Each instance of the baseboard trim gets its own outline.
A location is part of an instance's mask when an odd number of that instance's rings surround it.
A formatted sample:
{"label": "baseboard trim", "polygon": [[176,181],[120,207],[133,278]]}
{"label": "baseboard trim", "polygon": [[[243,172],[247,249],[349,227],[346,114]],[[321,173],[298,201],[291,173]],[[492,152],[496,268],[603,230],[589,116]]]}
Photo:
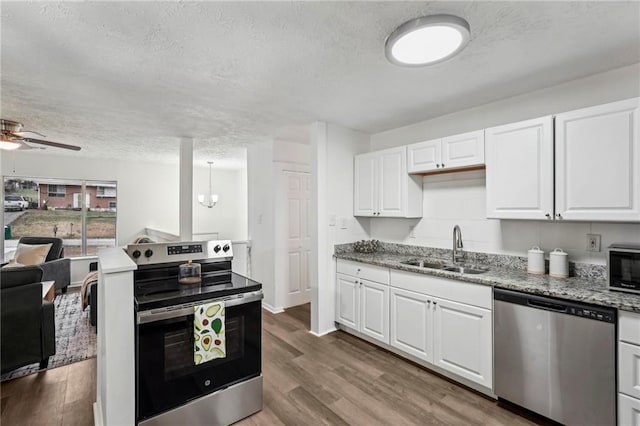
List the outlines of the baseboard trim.
{"label": "baseboard trim", "polygon": [[329,329],[324,331],[320,333],[316,333],[316,332],[310,330],[309,333],[317,337],[322,337],[336,331],[338,331],[338,329],[334,327],[334,328]]}
{"label": "baseboard trim", "polygon": [[103,426],[102,411],[101,413],[100,405],[98,401],[97,401],[93,403],[93,410],[94,422],[95,426]]}
{"label": "baseboard trim", "polygon": [[282,307],[276,308],[263,301],[262,304],[262,308],[268,311],[273,314],[278,314],[284,312],[284,310]]}

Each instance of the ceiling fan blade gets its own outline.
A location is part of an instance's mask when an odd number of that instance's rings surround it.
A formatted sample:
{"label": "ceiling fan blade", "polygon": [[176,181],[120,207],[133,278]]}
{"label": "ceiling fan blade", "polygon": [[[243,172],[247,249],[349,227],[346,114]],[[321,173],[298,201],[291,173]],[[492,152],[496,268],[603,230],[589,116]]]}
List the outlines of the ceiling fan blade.
{"label": "ceiling fan blade", "polygon": [[49,141],[30,138],[23,138],[23,141],[30,143],[39,144],[48,146],[77,151],[81,151],[81,147],[55,142]]}
{"label": "ceiling fan blade", "polygon": [[45,135],[38,133],[39,132],[24,130],[26,131],[21,131],[11,132],[13,135],[24,138],[28,138],[34,135],[37,137],[42,137],[42,138],[46,137]]}

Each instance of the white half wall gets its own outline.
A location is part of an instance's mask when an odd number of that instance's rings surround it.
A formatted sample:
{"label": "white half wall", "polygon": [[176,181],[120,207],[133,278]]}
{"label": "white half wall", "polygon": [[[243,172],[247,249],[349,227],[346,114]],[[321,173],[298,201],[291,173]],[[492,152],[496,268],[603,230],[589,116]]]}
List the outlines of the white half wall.
{"label": "white half wall", "polygon": [[[423,219],[371,219],[371,238],[407,244],[451,248],[453,225],[461,225],[465,249],[484,252],[524,255],[531,246],[538,245],[547,252],[559,246],[567,251],[572,261],[605,264],[605,248],[612,242],[640,241],[640,224],[630,224],[589,222],[558,222],[485,219],[485,171],[473,171],[423,177]],[[614,101],[640,96],[640,64],[605,72],[552,87],[380,133],[371,136],[371,151],[485,128],[507,123]],[[586,233],[602,234],[602,252],[587,252]],[[410,235],[413,226],[415,237]]]}
{"label": "white half wall", "polygon": [[336,294],[335,285],[335,273],[336,263],[333,257],[334,245],[361,239],[368,238],[368,219],[358,220],[353,218],[353,191],[354,155],[369,151],[369,135],[339,126],[316,121],[310,129],[312,167],[312,210],[318,214],[312,230],[312,260],[310,264],[312,293],[311,318],[311,333],[321,335],[334,330]]}

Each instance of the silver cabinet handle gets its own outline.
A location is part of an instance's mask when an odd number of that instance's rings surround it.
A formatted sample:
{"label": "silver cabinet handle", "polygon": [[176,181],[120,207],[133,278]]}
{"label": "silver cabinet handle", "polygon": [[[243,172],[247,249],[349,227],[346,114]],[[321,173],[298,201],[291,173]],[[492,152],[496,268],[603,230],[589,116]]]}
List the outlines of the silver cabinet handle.
{"label": "silver cabinet handle", "polygon": [[562,217],[560,213],[559,213],[557,215],[556,213],[556,217],[559,219],[562,219]]}
{"label": "silver cabinet handle", "polygon": [[437,163],[436,166],[438,169],[440,166],[440,164]]}
{"label": "silver cabinet handle", "polygon": [[436,301],[433,302],[434,306],[434,308],[437,304],[437,302]]}
{"label": "silver cabinet handle", "polygon": [[444,162],[443,164],[442,162],[441,167],[444,168],[445,166]]}
{"label": "silver cabinet handle", "polygon": [[549,219],[551,218],[551,215],[548,213],[546,213],[545,216],[546,217]]}

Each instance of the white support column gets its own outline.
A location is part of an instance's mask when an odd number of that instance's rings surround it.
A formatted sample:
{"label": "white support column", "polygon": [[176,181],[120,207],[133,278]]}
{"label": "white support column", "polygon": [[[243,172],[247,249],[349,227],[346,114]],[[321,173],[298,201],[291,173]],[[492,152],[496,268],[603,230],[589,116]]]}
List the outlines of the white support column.
{"label": "white support column", "polygon": [[310,130],[311,158],[312,158],[311,173],[312,192],[311,197],[311,210],[316,216],[311,218],[311,232],[312,240],[311,244],[310,275],[312,292],[311,299],[311,333],[318,335],[323,334],[328,330],[333,328],[334,296],[333,285],[328,285],[333,278],[328,273],[331,269],[329,263],[330,259],[327,232],[323,232],[328,228],[327,186],[328,160],[327,154],[328,144],[328,127],[326,122],[316,122],[311,125]]}
{"label": "white support column", "polygon": [[181,138],[180,143],[180,151],[179,170],[180,180],[179,203],[179,235],[181,241],[188,241],[192,240],[193,234],[193,138]]}
{"label": "white support column", "polygon": [[97,392],[94,407],[94,422],[96,426],[121,425],[135,425],[135,333],[133,271],[138,267],[121,248],[105,248],[99,250],[98,261],[99,276],[98,281],[97,362]]}

